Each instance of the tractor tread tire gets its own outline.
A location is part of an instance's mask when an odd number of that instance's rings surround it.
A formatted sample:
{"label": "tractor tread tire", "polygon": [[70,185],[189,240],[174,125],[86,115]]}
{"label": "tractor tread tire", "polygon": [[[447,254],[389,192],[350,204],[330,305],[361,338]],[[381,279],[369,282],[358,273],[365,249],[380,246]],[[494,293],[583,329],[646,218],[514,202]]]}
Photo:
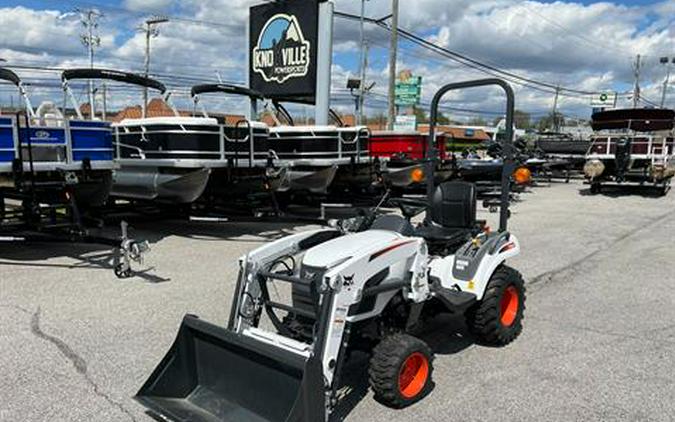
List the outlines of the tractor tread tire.
{"label": "tractor tread tire", "polygon": [[[481,343],[492,346],[504,346],[510,343],[518,337],[522,330],[522,320],[525,309],[525,285],[521,274],[513,268],[503,265],[494,272],[488,284],[482,300],[467,311],[467,324],[470,330]],[[519,294],[519,307],[516,317],[511,326],[505,328],[500,322],[500,301],[504,290],[511,285],[515,286]]]}
{"label": "tractor tread tire", "polygon": [[[407,407],[425,397],[433,387],[432,377],[433,371],[433,354],[429,346],[422,340],[407,334],[398,333],[386,337],[374,348],[368,371],[369,377],[369,383],[377,400],[390,407],[397,408]],[[429,366],[428,376],[425,385],[417,395],[411,398],[406,398],[400,393],[398,381],[401,368],[406,358],[416,352],[422,353],[427,358]]]}

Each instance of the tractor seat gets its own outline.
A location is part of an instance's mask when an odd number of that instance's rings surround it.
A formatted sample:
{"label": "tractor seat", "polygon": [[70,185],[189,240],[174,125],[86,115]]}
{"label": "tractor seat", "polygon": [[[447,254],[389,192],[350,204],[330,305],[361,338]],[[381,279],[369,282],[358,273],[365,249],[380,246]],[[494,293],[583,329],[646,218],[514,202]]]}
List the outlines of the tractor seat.
{"label": "tractor seat", "polygon": [[433,195],[429,211],[430,220],[416,228],[415,234],[430,242],[440,242],[452,244],[466,242],[477,228],[476,213],[476,190],[474,184],[465,182],[446,182],[439,185]]}

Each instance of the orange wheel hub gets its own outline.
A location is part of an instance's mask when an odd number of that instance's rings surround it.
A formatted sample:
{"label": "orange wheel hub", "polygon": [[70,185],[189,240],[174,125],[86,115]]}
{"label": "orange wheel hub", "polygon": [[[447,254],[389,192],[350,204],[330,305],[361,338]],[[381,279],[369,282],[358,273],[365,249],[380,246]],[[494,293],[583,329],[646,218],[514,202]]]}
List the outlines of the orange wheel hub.
{"label": "orange wheel hub", "polygon": [[427,357],[421,353],[415,352],[408,357],[403,364],[399,373],[399,390],[402,396],[409,399],[418,395],[423,389],[426,384],[429,373],[429,363]]}
{"label": "orange wheel hub", "polygon": [[502,326],[509,327],[514,323],[518,312],[519,304],[519,298],[517,290],[512,284],[504,290],[500,303],[500,321]]}

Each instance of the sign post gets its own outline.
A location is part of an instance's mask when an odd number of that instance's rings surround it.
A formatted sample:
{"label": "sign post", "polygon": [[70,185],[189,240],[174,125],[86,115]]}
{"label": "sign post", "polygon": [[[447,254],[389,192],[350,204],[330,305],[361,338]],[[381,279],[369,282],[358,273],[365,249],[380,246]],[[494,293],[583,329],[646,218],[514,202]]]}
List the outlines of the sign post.
{"label": "sign post", "polygon": [[333,43],[333,22],[334,4],[330,1],[319,3],[319,26],[317,68],[315,114],[315,124],[320,125],[327,125],[329,116],[330,102],[331,79]]}

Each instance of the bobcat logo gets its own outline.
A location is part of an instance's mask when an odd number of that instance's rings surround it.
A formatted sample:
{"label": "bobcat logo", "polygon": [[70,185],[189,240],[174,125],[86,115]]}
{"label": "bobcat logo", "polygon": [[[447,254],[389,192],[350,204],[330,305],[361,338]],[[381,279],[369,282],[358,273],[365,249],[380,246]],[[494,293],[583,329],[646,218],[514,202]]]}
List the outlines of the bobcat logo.
{"label": "bobcat logo", "polygon": [[343,277],[343,286],[345,287],[349,287],[353,285],[354,283],[354,278],[355,274],[349,275],[351,276],[345,275]]}

